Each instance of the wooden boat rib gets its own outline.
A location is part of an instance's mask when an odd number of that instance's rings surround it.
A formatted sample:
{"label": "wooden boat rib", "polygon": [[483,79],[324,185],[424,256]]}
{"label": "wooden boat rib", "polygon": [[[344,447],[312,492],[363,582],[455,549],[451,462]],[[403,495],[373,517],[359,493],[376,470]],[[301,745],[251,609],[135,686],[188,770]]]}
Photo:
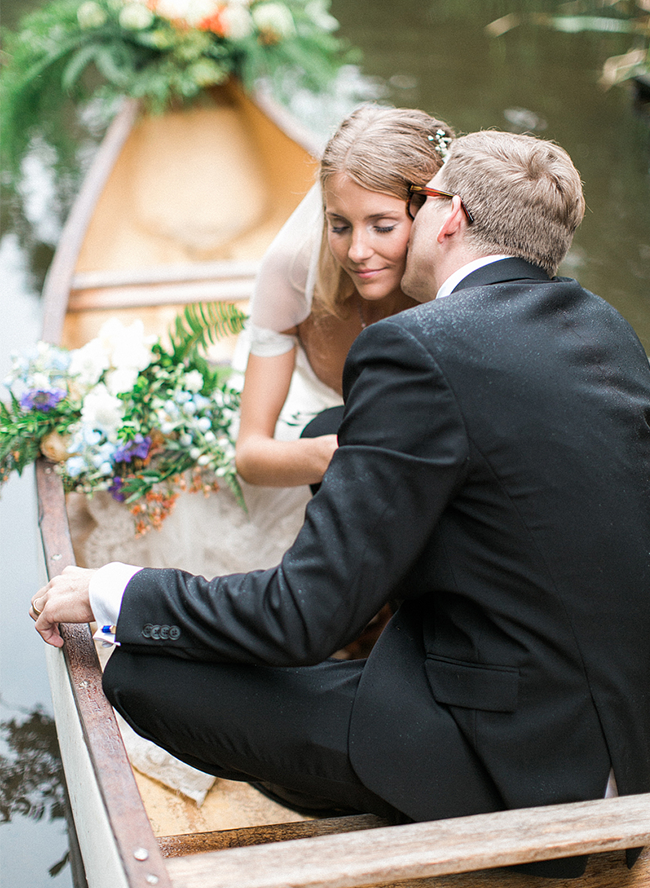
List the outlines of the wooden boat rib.
{"label": "wooden boat rib", "polygon": [[[47,661],[60,746],[77,834],[90,888],[323,888],[360,888],[364,886],[426,886],[430,888],[538,888],[639,888],[650,884],[650,855],[644,851],[632,871],[626,869],[622,849],[650,844],[650,794],[391,827],[372,815],[296,822],[264,823],[178,835],[154,835],[112,710],[101,690],[101,669],[89,627],[63,625],[64,649],[47,648]],[[217,92],[213,108],[199,109],[192,123],[197,134],[224,132],[236,145],[225,145],[228,181],[221,206],[212,207],[199,222],[213,233],[209,239],[199,230],[181,233],[180,242],[172,243],[176,225],[191,222],[192,208],[174,206],[167,216],[156,188],[161,175],[144,184],[145,199],[155,198],[155,210],[139,204],[138,164],[132,143],[156,145],[149,162],[165,169],[169,121],[142,122],[136,102],[126,102],[107,133],[67,222],[44,289],[44,339],[76,347],[95,335],[106,316],[141,317],[150,330],[160,332],[186,302],[210,299],[242,300],[249,297],[258,263],[273,234],[311,184],[318,147],[268,100],[251,101],[232,85]],[[51,578],[76,561],[61,482],[50,463],[41,458],[36,469],[45,576]],[[577,880],[547,880],[505,872],[496,867],[594,852],[585,876]],[[221,219],[243,200],[243,219]],[[187,123],[178,116],[170,127],[178,140]],[[212,146],[212,153],[202,157],[201,175],[221,146]],[[240,140],[251,135],[258,157]],[[119,208],[115,200],[126,187],[128,200]],[[214,177],[200,189],[213,196]],[[253,192],[263,184],[267,189],[263,198]],[[243,171],[234,166],[243,157]]]}

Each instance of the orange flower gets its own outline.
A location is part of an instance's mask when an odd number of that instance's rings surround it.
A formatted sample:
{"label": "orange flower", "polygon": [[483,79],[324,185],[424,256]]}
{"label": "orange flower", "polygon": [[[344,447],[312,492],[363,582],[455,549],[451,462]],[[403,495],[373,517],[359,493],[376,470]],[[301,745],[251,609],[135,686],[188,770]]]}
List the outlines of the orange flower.
{"label": "orange flower", "polygon": [[198,30],[210,31],[221,37],[226,36],[226,22],[224,19],[223,14],[225,10],[225,7],[219,7],[212,15],[208,16],[198,23]]}

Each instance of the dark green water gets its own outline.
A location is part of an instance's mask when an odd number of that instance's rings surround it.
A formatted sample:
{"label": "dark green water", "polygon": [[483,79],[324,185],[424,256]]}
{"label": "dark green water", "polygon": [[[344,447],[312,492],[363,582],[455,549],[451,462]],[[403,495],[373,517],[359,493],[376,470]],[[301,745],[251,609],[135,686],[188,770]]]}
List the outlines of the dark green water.
{"label": "dark green water", "polygon": [[[572,156],[584,180],[588,211],[563,270],[615,305],[632,324],[650,353],[650,118],[635,110],[630,89],[618,86],[605,93],[597,84],[604,59],[629,49],[628,37],[614,34],[565,34],[526,22],[497,38],[488,37],[484,26],[501,15],[553,10],[558,3],[518,0],[333,0],[332,9],[350,42],[364,50],[363,73],[375,79],[386,100],[398,105],[420,107],[447,119],[459,132],[485,128],[532,130],[563,145]],[[47,872],[66,854],[66,838],[51,727],[47,720],[50,704],[42,646],[27,615],[28,602],[38,583],[32,478],[30,472],[5,487],[0,502],[0,816],[0,882],[3,888],[68,888],[74,884],[67,865],[54,877]],[[0,327],[0,377],[7,371],[9,353],[36,340],[40,325],[39,289],[58,233],[59,209],[47,179],[37,169],[29,172],[24,210],[3,207],[0,264],[2,323]],[[18,14],[39,4],[30,0],[3,0],[3,23],[10,27]],[[305,116],[322,117],[311,108]],[[33,715],[40,706],[46,716]]]}

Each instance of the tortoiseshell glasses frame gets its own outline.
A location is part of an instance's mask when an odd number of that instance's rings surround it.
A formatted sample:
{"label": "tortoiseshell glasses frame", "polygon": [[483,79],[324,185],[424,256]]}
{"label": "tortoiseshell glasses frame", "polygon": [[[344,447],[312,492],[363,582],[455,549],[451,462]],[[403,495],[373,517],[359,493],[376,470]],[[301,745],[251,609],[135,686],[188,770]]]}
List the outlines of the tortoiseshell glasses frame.
{"label": "tortoiseshell glasses frame", "polygon": [[409,186],[409,197],[407,201],[407,212],[410,218],[414,219],[417,213],[425,203],[427,197],[439,197],[451,199],[458,196],[461,202],[461,207],[466,217],[469,225],[474,222],[474,217],[468,209],[460,196],[452,193],[414,184]]}

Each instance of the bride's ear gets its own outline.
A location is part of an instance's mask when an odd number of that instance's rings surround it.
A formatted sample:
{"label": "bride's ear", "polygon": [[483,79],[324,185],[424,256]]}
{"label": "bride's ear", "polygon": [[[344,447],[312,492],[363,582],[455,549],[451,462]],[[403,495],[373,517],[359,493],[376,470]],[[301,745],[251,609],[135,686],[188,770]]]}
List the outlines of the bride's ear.
{"label": "bride's ear", "polygon": [[463,222],[465,218],[460,198],[457,195],[452,198],[449,211],[445,216],[437,236],[437,240],[441,243],[446,239],[455,235],[461,230]]}

